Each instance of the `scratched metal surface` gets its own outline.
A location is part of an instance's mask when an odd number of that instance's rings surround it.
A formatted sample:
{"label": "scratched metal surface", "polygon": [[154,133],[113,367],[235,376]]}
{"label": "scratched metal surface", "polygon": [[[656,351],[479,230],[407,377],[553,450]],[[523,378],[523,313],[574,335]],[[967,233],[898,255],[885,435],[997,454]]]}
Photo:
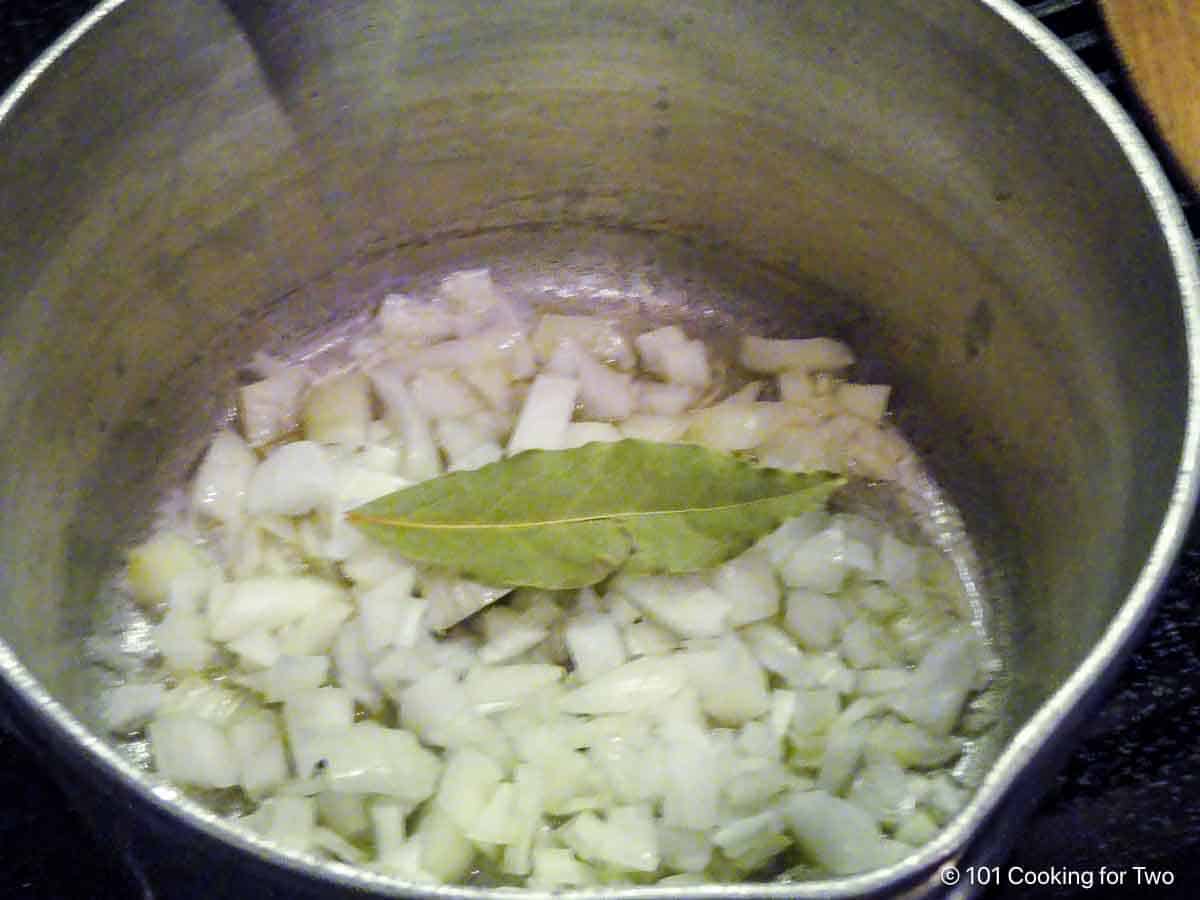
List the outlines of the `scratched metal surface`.
{"label": "scratched metal surface", "polygon": [[[1001,888],[988,893],[993,900],[1027,897],[1049,898],[1142,896],[1195,897],[1200,877],[1200,619],[1195,604],[1200,595],[1200,527],[1194,526],[1181,560],[1164,593],[1161,611],[1144,643],[1128,665],[1113,694],[1081,738],[1080,745],[1023,836],[1012,858],[999,872]],[[45,776],[36,748],[26,747],[4,728],[0,709],[0,898],[75,900],[134,897],[134,883],[104,840],[89,833],[72,813],[64,794]],[[1173,165],[1131,92],[1106,34],[1095,0],[1020,0],[1068,44],[1135,115],[1171,170]],[[0,88],[5,87],[51,42],[93,5],[85,0],[0,0]],[[1011,867],[1020,867],[1013,875],[1078,881],[1086,871],[1093,873],[1093,888],[1050,884],[1031,886],[1009,884]],[[1138,887],[1136,867],[1173,872],[1173,887]],[[1097,877],[1101,867],[1124,873],[1124,888],[1101,887]],[[1194,195],[1181,195],[1194,232],[1200,231],[1200,203]]]}

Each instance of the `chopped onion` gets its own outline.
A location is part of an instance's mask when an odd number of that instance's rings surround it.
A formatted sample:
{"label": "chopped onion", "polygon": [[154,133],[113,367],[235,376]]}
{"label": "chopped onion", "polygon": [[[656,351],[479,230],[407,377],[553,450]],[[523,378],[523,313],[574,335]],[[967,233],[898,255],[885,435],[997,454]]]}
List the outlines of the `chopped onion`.
{"label": "chopped onion", "polygon": [[246,506],[250,515],[257,516],[271,515],[296,516],[310,512],[332,499],[335,480],[335,472],[325,452],[319,444],[311,441],[296,441],[276,447],[256,468],[251,476],[247,487]]}
{"label": "chopped onion", "polygon": [[[187,509],[130,554],[126,586],[152,622],[153,662],[112,693],[102,714],[118,735],[143,727],[161,777],[201,789],[231,789],[256,810],[243,821],[275,843],[424,885],[466,880],[476,870],[547,890],[655,883],[664,888],[759,876],[765,868],[796,863],[808,874],[844,875],[889,864],[931,837],[968,802],[966,738],[996,719],[990,685],[999,665],[978,631],[975,611],[947,554],[905,541],[888,523],[855,513],[814,511],[788,520],[753,547],[712,570],[677,576],[619,574],[593,587],[568,592],[489,586],[406,560],[358,531],[344,516],[354,507],[445,471],[477,468],[531,448],[557,449],[624,438],[701,443],[795,470],[828,469],[913,484],[916,457],[886,419],[889,388],[844,380],[854,354],[837,341],[744,339],[734,363],[672,324],[640,333],[616,319],[548,314],[527,325],[526,312],[481,269],[448,275],[433,301],[389,294],[371,331],[331,363],[291,366],[271,360],[264,380],[241,391],[243,439],[228,429],[216,434],[190,486]],[[745,384],[745,369],[776,377]]]}
{"label": "chopped onion", "polygon": [[776,373],[794,370],[805,372],[817,372],[834,371],[846,368],[854,362],[853,352],[844,343],[828,338],[777,340],[746,335],[741,341],[739,362],[752,371],[766,373]]}
{"label": "chopped onion", "polygon": [[566,429],[571,419],[579,388],[579,382],[574,379],[551,375],[539,375],[533,382],[517,420],[507,451],[510,455],[528,449],[562,449],[565,443]]}
{"label": "chopped onion", "polygon": [[370,382],[362,371],[351,371],[319,382],[310,389],[305,397],[301,413],[301,424],[307,438],[318,442],[360,446],[366,443],[371,414]]}
{"label": "chopped onion", "polygon": [[285,367],[265,379],[241,388],[238,397],[238,408],[243,434],[251,446],[259,447],[272,442],[295,430],[299,426],[300,401],[310,380],[310,374],[303,367]]}
{"label": "chopped onion", "polygon": [[221,728],[212,722],[202,718],[178,714],[159,714],[149,725],[147,729],[156,768],[164,778],[198,787],[225,788],[237,785],[239,778],[237,760],[228,738]]}
{"label": "chopped onion", "polygon": [[199,512],[225,523],[236,523],[242,515],[248,484],[258,462],[254,453],[241,437],[226,428],[219,432],[210,445],[193,479],[191,494],[192,507]]}

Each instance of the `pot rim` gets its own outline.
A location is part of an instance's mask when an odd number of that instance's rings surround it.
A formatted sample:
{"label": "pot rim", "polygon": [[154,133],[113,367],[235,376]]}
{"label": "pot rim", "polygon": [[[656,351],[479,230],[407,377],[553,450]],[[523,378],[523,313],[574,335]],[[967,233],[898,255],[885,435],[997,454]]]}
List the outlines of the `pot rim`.
{"label": "pot rim", "polygon": [[[1088,67],[1058,38],[1014,0],[976,0],[1024,38],[1061,73],[1107,127],[1144,190],[1173,262],[1188,355],[1187,415],[1174,487],[1155,541],[1131,589],[1102,636],[1070,676],[1013,735],[962,812],[933,840],[893,866],[860,875],[830,880],[782,884],[703,885],[685,890],[690,897],[850,897],[883,895],[904,887],[939,891],[939,871],[967,857],[974,845],[985,842],[994,815],[1023,787],[1022,779],[1052,743],[1068,735],[1101,689],[1114,676],[1148,626],[1160,590],[1185,539],[1200,488],[1200,261],[1178,199],[1158,160],[1134,122]],[[282,849],[219,816],[170,785],[158,783],[89,729],[45,688],[0,639],[0,681],[33,715],[39,728],[53,733],[110,780],[156,809],[219,842],[295,872],[346,889],[368,890],[384,896],[475,897],[495,896],[491,890],[470,887],[417,885],[348,865]],[[0,128],[39,79],[94,28],[130,0],[103,0],[44,52],[0,98]],[[640,887],[621,890],[621,897],[667,899],[681,895],[678,887]],[[587,891],[549,893],[529,890],[520,895],[535,900],[597,894]],[[1005,852],[1010,834],[995,845]]]}

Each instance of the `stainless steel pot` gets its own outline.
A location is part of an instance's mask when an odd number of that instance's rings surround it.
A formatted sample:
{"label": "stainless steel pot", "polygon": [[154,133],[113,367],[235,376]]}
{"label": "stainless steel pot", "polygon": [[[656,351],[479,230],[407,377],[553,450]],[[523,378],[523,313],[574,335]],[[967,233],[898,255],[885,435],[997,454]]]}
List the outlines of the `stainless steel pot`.
{"label": "stainless steel pot", "polygon": [[404,885],[269,849],[148,776],[96,732],[97,674],[83,664],[85,638],[119,614],[98,598],[122,546],[146,530],[157,497],[183,474],[228,400],[236,368],[255,348],[284,348],[358,316],[384,284],[486,260],[529,288],[587,297],[649,281],[661,295],[782,332],[822,329],[847,337],[898,390],[901,420],[958,506],[987,561],[1010,678],[1001,753],[968,809],[933,843],[890,870],[806,886],[698,889],[696,895],[829,896],[941,892],[940,866],[997,861],[1152,612],[1154,595],[1181,540],[1196,495],[1198,282],[1194,252],[1171,191],[1132,124],[1071,54],[1009,0],[678,0],[672,3],[547,0],[501,4],[380,0],[162,4],[109,0],[63,40],[0,102],[0,422],[1,675],[28,735],[56,758],[85,809],[119,843],[216,894],[302,896],[342,887],[403,896]]}

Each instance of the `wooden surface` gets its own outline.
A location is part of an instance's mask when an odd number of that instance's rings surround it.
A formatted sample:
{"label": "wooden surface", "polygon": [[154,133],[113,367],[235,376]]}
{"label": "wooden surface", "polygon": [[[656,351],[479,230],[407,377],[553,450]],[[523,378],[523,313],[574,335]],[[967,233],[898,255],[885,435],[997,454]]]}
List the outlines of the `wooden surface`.
{"label": "wooden surface", "polygon": [[1105,18],[1136,87],[1177,159],[1195,186],[1200,187],[1200,0],[1101,0]]}

